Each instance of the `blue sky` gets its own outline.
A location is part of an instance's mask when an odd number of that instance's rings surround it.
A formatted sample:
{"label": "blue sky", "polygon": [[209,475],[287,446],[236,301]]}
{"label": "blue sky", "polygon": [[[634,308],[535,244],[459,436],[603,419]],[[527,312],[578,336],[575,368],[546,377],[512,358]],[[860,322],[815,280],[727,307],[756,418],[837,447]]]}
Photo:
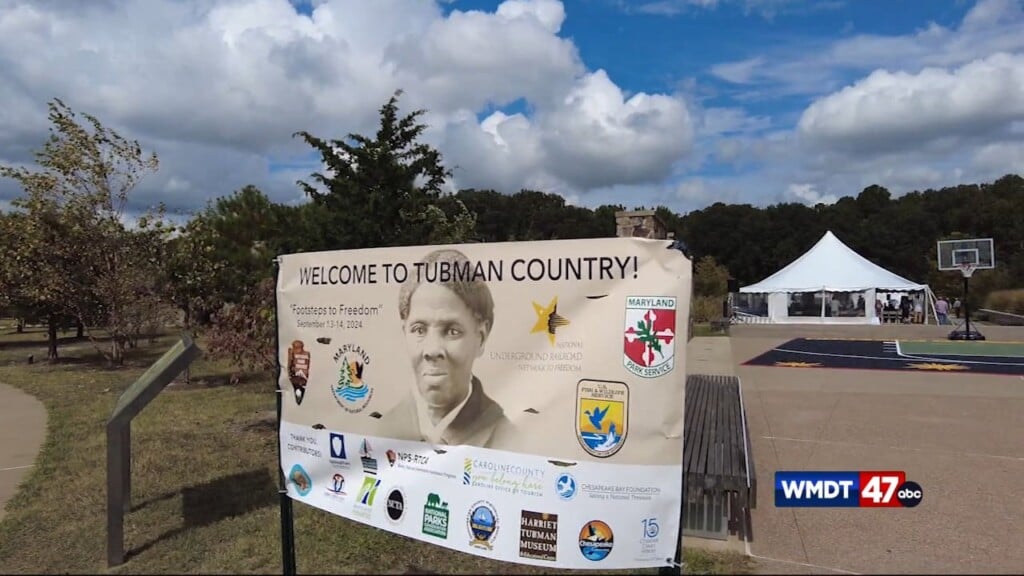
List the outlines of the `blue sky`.
{"label": "blue sky", "polygon": [[[912,190],[991,180],[1021,167],[1024,157],[1024,0],[635,0],[294,0],[138,0],[116,3],[6,2],[0,11],[0,164],[25,164],[46,135],[45,102],[55,96],[125,132],[161,155],[162,169],[139,186],[136,205],[159,200],[184,213],[251,183],[281,202],[303,202],[294,181],[320,168],[316,157],[290,135],[304,128],[327,138],[374,131],[377,109],[395,89],[404,89],[403,109],[429,109],[427,139],[456,170],[450,188],[478,187],[514,192],[524,187],[558,193],[575,204],[666,205],[682,213],[715,202],[831,202],[877,183],[899,194]],[[0,207],[19,191],[0,181]]]}

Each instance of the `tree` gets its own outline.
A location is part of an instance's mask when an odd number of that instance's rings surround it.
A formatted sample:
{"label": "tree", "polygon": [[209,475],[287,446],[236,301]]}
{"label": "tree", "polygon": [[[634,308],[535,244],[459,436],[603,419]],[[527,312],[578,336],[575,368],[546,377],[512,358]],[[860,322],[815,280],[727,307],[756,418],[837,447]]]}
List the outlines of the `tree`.
{"label": "tree", "polygon": [[[145,175],[159,168],[156,154],[146,155],[137,141],[126,139],[90,114],[78,115],[58,98],[49,103],[50,136],[36,156],[38,171],[22,167],[0,167],[0,175],[18,181],[26,194],[12,203],[24,214],[13,262],[17,269],[32,272],[31,281],[23,282],[20,291],[24,300],[46,315],[49,328],[49,359],[56,359],[56,331],[62,315],[71,315],[84,325],[97,324],[105,326],[111,337],[111,348],[101,351],[113,365],[123,363],[124,350],[144,317],[151,313],[157,297],[155,283],[162,234],[162,208],[140,216],[136,231],[126,228],[128,197]],[[96,343],[93,331],[88,336]]]}
{"label": "tree", "polygon": [[[440,219],[440,214],[427,208],[441,199],[443,183],[451,174],[443,165],[440,151],[418,141],[426,127],[419,120],[425,110],[417,110],[400,117],[397,105],[402,91],[397,91],[380,110],[380,125],[374,138],[352,133],[344,139],[322,139],[304,131],[295,134],[319,152],[326,169],[324,173],[311,173],[312,184],[301,180],[297,183],[318,208],[320,232],[329,249],[352,249],[373,247],[429,244],[437,224],[471,216],[468,212]],[[465,226],[456,229],[465,232]]]}
{"label": "tree", "polygon": [[216,257],[217,235],[209,219],[200,214],[178,229],[178,235],[168,241],[164,267],[166,297],[182,314],[185,329],[194,333],[194,323],[196,316],[215,309],[224,302],[217,285],[218,275],[223,273],[227,264]]}

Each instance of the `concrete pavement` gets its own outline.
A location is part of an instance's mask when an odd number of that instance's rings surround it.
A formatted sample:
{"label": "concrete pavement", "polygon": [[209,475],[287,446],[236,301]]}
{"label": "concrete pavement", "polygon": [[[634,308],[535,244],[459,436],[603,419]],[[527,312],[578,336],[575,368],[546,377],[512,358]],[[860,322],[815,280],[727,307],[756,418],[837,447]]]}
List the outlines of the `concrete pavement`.
{"label": "concrete pavement", "polygon": [[6,384],[0,384],[0,522],[4,518],[8,501],[15,495],[19,486],[29,473],[45,438],[47,423],[47,413],[42,403],[32,396]]}
{"label": "concrete pavement", "polygon": [[[742,382],[755,464],[759,479],[759,507],[752,512],[753,537],[749,547],[761,573],[1019,573],[1024,567],[1024,547],[1019,546],[1019,535],[1024,533],[1024,503],[1019,490],[1024,468],[1024,381],[1021,377],[738,366],[743,362],[794,337],[897,338],[943,338],[949,327],[733,326],[729,342],[734,370]],[[773,502],[773,474],[779,470],[870,470],[903,470],[924,489],[925,499],[916,509],[878,510],[838,509],[775,509]],[[990,340],[1024,341],[1024,329],[986,326],[983,331]],[[688,351],[697,373],[702,345],[695,342]]]}

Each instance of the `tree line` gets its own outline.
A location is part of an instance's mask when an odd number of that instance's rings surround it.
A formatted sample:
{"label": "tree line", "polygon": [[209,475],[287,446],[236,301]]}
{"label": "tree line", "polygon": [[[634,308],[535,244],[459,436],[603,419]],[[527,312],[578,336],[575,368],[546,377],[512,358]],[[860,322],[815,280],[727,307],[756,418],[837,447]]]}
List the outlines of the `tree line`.
{"label": "tree line", "polygon": [[[442,187],[450,174],[439,151],[421,142],[423,109],[401,115],[398,91],[380,108],[377,134],[328,138],[301,131],[294,135],[319,154],[324,170],[296,183],[310,200],[298,206],[276,203],[254,185],[214,199],[182,225],[172,225],[163,206],[153,206],[128,226],[127,207],[140,181],[160,168],[157,156],[88,115],[77,113],[60,100],[49,102],[50,137],[36,154],[37,169],[0,165],[0,176],[16,181],[22,190],[9,212],[0,214],[0,314],[47,326],[50,360],[59,358],[58,331],[73,327],[80,337],[91,339],[111,364],[119,365],[138,339],[174,321],[210,338],[210,349],[233,359],[242,369],[274,368],[273,259],[280,253],[428,244],[607,237],[616,234],[615,213],[626,205],[605,205],[592,209],[567,204],[560,195],[526,189],[508,195],[505,191],[466,189],[446,194]],[[976,273],[971,292],[978,298],[995,289],[1020,287],[1024,273],[1024,178],[1009,174],[991,183],[913,192],[896,199],[883,187],[871,186],[832,205],[783,203],[763,207],[718,203],[681,215],[663,206],[654,207],[667,228],[684,242],[694,260],[699,320],[713,316],[730,277],[745,285],[762,279],[801,255],[829,229],[867,258],[899,274],[954,294],[960,277],[935,271],[935,240],[979,236],[995,238],[997,270]]]}

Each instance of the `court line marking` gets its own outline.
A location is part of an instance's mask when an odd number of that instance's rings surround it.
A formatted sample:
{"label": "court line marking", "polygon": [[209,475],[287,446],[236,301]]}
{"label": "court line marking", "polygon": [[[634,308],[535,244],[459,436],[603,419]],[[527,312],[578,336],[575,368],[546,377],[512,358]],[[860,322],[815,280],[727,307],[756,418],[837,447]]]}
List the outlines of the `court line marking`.
{"label": "court line marking", "polygon": [[789,353],[842,358],[847,358],[873,360],[882,360],[898,362],[904,362],[908,359],[941,363],[952,363],[1003,366],[1024,367],[1024,362],[1012,363],[981,361],[955,360],[920,356],[904,356],[899,358],[895,358],[879,356],[869,356],[819,352],[804,351],[779,348],[774,348],[773,351]]}
{"label": "court line marking", "polygon": [[870,448],[879,448],[891,450],[896,450],[931,453],[940,453],[950,455],[989,458],[1003,460],[1008,460],[1014,462],[1024,462],[1024,457],[1009,456],[948,450],[937,448],[919,448],[900,446],[888,446],[855,442],[805,439],[771,436],[761,436],[762,439],[775,440],[787,442],[828,444],[832,445],[851,446]]}
{"label": "court line marking", "polygon": [[[996,358],[1015,358],[1024,360],[1024,356],[1018,355],[999,354],[993,353],[977,354],[950,352],[939,352],[936,354],[940,354],[944,356],[954,356],[963,357],[984,356]],[[897,341],[897,353],[903,356],[911,357],[902,352],[902,348]]]}
{"label": "court line marking", "polygon": [[0,468],[0,472],[12,471],[16,470],[25,469],[33,467],[33,464],[28,464],[30,465],[26,465],[10,467]]}
{"label": "court line marking", "polygon": [[773,558],[759,555],[752,553],[749,542],[745,542],[745,547],[747,556],[756,559],[773,562],[796,565],[846,574],[859,575],[860,573],[851,571],[803,562]]}

